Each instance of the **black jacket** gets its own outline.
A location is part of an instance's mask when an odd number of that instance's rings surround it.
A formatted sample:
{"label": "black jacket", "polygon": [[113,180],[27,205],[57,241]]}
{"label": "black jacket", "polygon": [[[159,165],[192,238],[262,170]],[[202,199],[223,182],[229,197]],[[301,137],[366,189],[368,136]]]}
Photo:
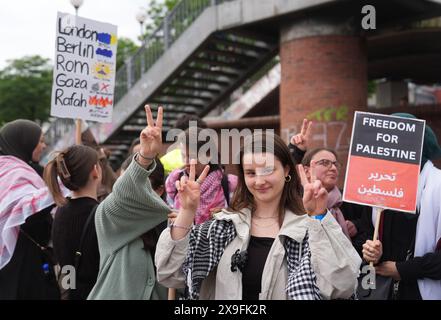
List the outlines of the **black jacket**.
{"label": "black jacket", "polygon": [[[422,257],[414,257],[413,255],[415,244],[416,227],[418,218],[418,214],[412,214],[394,211],[395,210],[384,210],[383,217],[380,223],[379,238],[383,246],[383,254],[379,262],[388,261],[395,261],[399,273],[401,278],[397,298],[401,300],[422,300],[417,282],[418,279],[427,278],[439,280],[441,277],[441,252],[440,248],[433,253],[428,253]],[[372,221],[372,210],[370,206],[365,208],[370,208],[363,213],[358,225],[360,236],[358,240],[361,245],[367,240],[371,240],[373,237],[374,229]]]}

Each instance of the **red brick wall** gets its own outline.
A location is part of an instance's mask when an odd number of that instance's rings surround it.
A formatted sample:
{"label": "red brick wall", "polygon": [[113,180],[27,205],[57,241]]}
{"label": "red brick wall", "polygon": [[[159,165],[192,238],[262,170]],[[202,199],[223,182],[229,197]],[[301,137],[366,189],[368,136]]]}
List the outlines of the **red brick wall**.
{"label": "red brick wall", "polygon": [[305,116],[314,121],[312,147],[320,147],[325,146],[336,150],[342,162],[346,162],[349,147],[354,110],[365,111],[367,100],[367,66],[365,42],[360,37],[331,35],[310,37],[293,40],[281,44],[280,53],[282,72],[280,90],[281,135],[287,141],[289,136],[299,131],[302,120]]}

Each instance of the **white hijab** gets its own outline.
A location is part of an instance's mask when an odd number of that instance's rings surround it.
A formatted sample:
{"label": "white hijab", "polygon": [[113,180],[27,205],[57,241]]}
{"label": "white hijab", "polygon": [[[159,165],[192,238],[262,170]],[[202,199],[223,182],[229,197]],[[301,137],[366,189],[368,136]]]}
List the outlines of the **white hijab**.
{"label": "white hijab", "polygon": [[[420,213],[417,224],[414,256],[419,257],[429,253],[434,253],[437,243],[441,237],[441,170],[437,169],[429,159],[424,166],[420,174],[417,198],[417,207]],[[417,280],[421,296],[425,300],[441,300],[441,280],[434,280],[426,278]]]}
{"label": "white hijab", "polygon": [[[438,241],[441,237],[441,170],[437,169],[429,159],[424,166],[420,174],[419,179],[417,198],[417,208],[420,214],[417,224],[414,256],[419,257],[423,256],[427,253],[434,253]],[[418,286],[423,300],[441,300],[441,280],[434,280],[426,278],[418,280]],[[376,211],[374,207],[372,210],[372,222],[375,226],[376,215]]]}

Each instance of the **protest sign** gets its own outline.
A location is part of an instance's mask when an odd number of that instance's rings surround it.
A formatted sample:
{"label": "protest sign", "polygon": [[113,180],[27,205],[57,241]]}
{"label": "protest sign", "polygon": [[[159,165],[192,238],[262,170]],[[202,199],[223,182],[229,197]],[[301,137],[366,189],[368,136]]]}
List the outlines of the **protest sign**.
{"label": "protest sign", "polygon": [[117,26],[58,12],[56,30],[56,44],[51,105],[51,115],[58,117],[88,120],[103,122],[111,122],[114,99],[115,72],[116,66]]}
{"label": "protest sign", "polygon": [[407,212],[415,212],[423,139],[425,124],[424,120],[413,119],[363,112],[355,112],[350,151],[346,173],[343,197],[344,201],[368,205],[386,209],[392,209]]}

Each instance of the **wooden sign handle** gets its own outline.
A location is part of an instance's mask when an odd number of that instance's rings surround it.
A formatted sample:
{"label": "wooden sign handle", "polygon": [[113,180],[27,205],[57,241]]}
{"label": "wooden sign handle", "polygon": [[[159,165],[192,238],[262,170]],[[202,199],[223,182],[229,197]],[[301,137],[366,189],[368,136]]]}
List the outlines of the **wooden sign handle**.
{"label": "wooden sign handle", "polygon": [[82,132],[81,134],[82,128],[82,123],[81,119],[76,119],[75,122],[75,128],[76,126],[75,133],[75,144],[80,145],[82,144]]}
{"label": "wooden sign handle", "polygon": [[[379,231],[379,227],[382,213],[383,213],[383,209],[378,207],[375,207],[376,217],[375,228],[374,230],[373,241],[377,240]],[[373,267],[373,262],[370,262],[370,266]]]}
{"label": "wooden sign handle", "polygon": [[169,288],[168,291],[168,300],[176,300],[176,289],[174,288]]}

